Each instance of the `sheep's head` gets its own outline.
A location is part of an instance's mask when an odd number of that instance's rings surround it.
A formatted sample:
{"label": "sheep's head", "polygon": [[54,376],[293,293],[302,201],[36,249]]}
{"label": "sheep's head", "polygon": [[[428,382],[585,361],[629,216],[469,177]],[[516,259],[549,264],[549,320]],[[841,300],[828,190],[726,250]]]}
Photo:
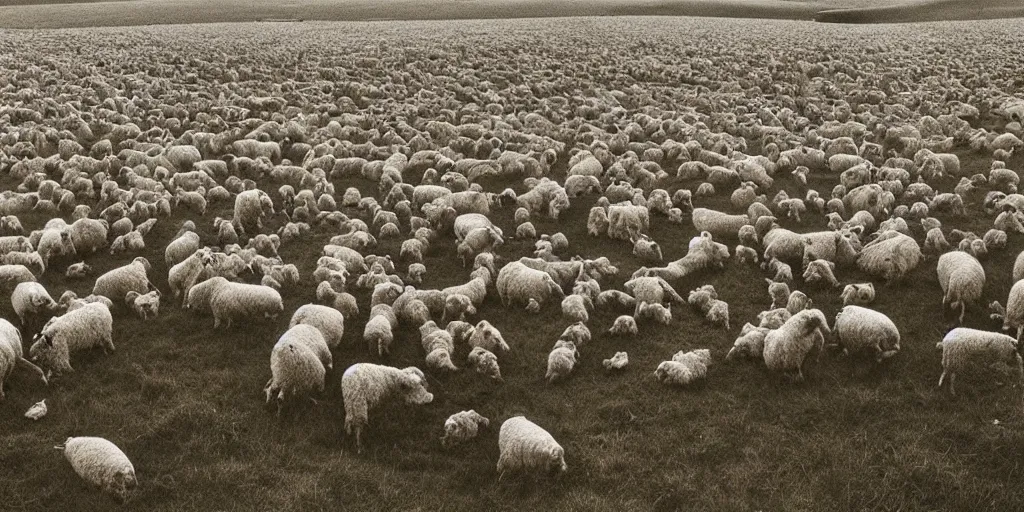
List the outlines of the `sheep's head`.
{"label": "sheep's head", "polygon": [[399,384],[401,393],[406,403],[418,405],[430,404],[433,400],[433,394],[427,391],[425,384],[425,377],[422,371],[415,367],[408,367],[403,369],[399,378]]}

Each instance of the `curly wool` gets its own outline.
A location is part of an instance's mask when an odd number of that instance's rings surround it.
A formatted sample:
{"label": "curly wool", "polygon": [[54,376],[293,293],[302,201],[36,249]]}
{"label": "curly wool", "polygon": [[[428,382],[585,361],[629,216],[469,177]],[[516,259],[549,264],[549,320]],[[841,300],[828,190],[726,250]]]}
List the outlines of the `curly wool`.
{"label": "curly wool", "polygon": [[579,353],[575,343],[569,340],[563,339],[559,339],[553,347],[548,357],[548,363],[545,378],[549,384],[565,378],[571,374],[579,360]]}
{"label": "curly wool", "polygon": [[589,298],[581,295],[572,294],[564,297],[561,303],[562,316],[570,322],[583,322],[585,323],[589,321],[589,310],[594,307],[590,302]]}
{"label": "curly wool", "polygon": [[367,344],[371,352],[375,352],[382,357],[389,353],[391,344],[394,338],[393,331],[398,326],[398,320],[391,306],[386,304],[379,304],[371,308],[369,320],[364,327],[363,335],[363,339]]}
{"label": "curly wool", "polygon": [[711,267],[723,268],[725,261],[729,259],[729,250],[725,245],[713,241],[711,234],[703,231],[696,241],[691,243],[686,256],[670,263],[663,267],[651,268],[642,267],[633,273],[633,278],[644,276],[660,277],[666,280],[677,280],[696,272]]}
{"label": "curly wool", "polygon": [[499,330],[486,320],[480,320],[473,328],[471,333],[468,338],[467,342],[470,347],[481,347],[493,353],[506,352],[510,351],[509,345],[507,344]]}
{"label": "curly wool", "polygon": [[54,448],[62,451],[75,472],[90,485],[117,497],[123,502],[127,499],[131,490],[138,486],[134,467],[124,452],[111,442],[100,437],[68,437],[63,444]]}
{"label": "curly wool", "polygon": [[88,303],[50,321],[37,336],[30,349],[31,360],[39,362],[49,372],[59,374],[73,369],[70,363],[70,353],[96,347],[103,347],[104,351],[109,353],[115,350],[112,340],[112,317],[108,307],[101,303]]}
{"label": "curly wool", "polygon": [[469,353],[467,360],[467,366],[480,374],[485,375],[498,382],[504,382],[501,374],[496,355],[492,352],[480,346],[475,346]]}
{"label": "curly wool", "polygon": [[507,419],[500,428],[498,444],[500,454],[496,469],[500,480],[507,473],[536,472],[545,474],[562,473],[568,469],[564,459],[564,450],[546,430],[522,416]]}
{"label": "curly wool", "polygon": [[133,291],[128,293],[125,298],[125,303],[132,312],[142,319],[155,318],[159,315],[160,297],[159,291],[155,290],[145,294],[139,294]]}
{"label": "curly wool", "polygon": [[911,237],[894,231],[890,231],[878,237],[875,241],[865,246],[858,257],[857,262],[860,269],[871,275],[885,279],[889,282],[898,281],[915,268],[923,258],[923,254],[917,242]]}
{"label": "curly wool", "polygon": [[717,238],[736,238],[741,227],[752,223],[746,214],[731,215],[718,211],[702,208],[695,208],[692,213],[692,218],[694,226],[698,232],[708,232],[713,236]]}
{"label": "curly wool", "polygon": [[940,389],[948,376],[950,393],[955,395],[955,380],[957,373],[965,369],[973,363],[978,362],[988,365],[1002,361],[1015,366],[1020,377],[1024,380],[1024,367],[1017,342],[1013,337],[999,333],[990,332],[961,327],[950,330],[936,347],[942,349],[942,359],[943,371],[938,384]]}
{"label": "curly wool", "polygon": [[3,387],[6,380],[10,377],[17,366],[27,368],[38,375],[45,385],[47,378],[41,369],[24,358],[21,334],[11,323],[4,319],[0,319],[0,402],[6,397]]}
{"label": "curly wool", "polygon": [[827,321],[823,313],[817,309],[807,309],[794,314],[780,327],[771,331],[765,336],[763,356],[767,367],[771,370],[776,371],[790,372],[796,370],[795,380],[800,381],[804,380],[803,367],[805,360],[813,347],[817,346],[820,351],[824,342],[824,336],[830,332]]}
{"label": "curly wool", "polygon": [[518,261],[506,264],[499,272],[496,282],[496,286],[499,297],[505,307],[516,304],[528,304],[531,299],[542,305],[552,296],[560,299],[564,297],[562,289],[547,272],[530,268]]}
{"label": "curly wool", "polygon": [[[326,347],[321,336],[318,340],[309,332],[300,332],[292,329],[286,332],[273,347],[270,360],[272,376],[264,388],[267,403],[276,398],[279,414],[283,405],[291,399],[301,398],[324,392],[326,369],[323,363],[323,358],[318,356],[315,350],[321,344]],[[316,332],[311,326],[301,326]],[[311,342],[307,344],[306,337]]]}
{"label": "curly wool", "polygon": [[875,289],[873,283],[857,283],[846,285],[844,288],[841,297],[844,306],[849,305],[864,305],[869,304],[875,300]]}
{"label": "curly wool", "polygon": [[465,321],[467,315],[475,315],[477,311],[470,298],[462,294],[454,293],[447,295],[445,302],[444,312],[442,316],[442,322],[453,320]]}
{"label": "curly wool", "polygon": [[743,327],[733,346],[726,356],[726,360],[732,360],[736,358],[763,359],[764,338],[771,329],[763,327],[757,327],[747,322]]}
{"label": "curly wool", "polygon": [[20,283],[16,286],[10,298],[12,306],[22,325],[25,326],[28,320],[42,314],[54,312],[57,308],[57,304],[52,298],[43,285],[33,281]]}
{"label": "curly wool", "polygon": [[623,284],[624,289],[634,297],[636,303],[645,302],[652,304],[664,304],[666,296],[673,302],[680,303],[684,303],[684,300],[664,278],[653,276],[645,276],[641,277],[636,277]]}
{"label": "curly wool", "polygon": [[134,291],[140,294],[144,294],[155,288],[148,278],[149,262],[144,258],[138,257],[129,264],[112,270],[100,276],[96,279],[92,293],[96,295],[102,295],[113,301],[122,302],[129,291]]}
{"label": "curly wool", "polygon": [[489,420],[478,413],[474,409],[453,414],[444,422],[444,434],[441,439],[441,443],[444,448],[450,448],[467,442],[477,437],[478,432],[481,427],[485,428],[489,426]]}
{"label": "curly wool", "polygon": [[439,370],[443,370],[454,371],[458,369],[454,364],[452,359],[452,355],[454,351],[454,344],[452,335],[448,332],[438,327],[435,322],[430,321],[419,327],[422,346],[426,355],[425,359],[427,367]]}
{"label": "curly wool", "polygon": [[618,336],[636,336],[638,332],[636,321],[632,316],[622,315],[617,317],[607,332],[611,335]]}
{"label": "curly wool", "polygon": [[818,259],[809,262],[804,270],[803,277],[805,283],[809,284],[819,282],[823,282],[833,287],[839,287],[841,285],[834,275],[834,269],[835,263],[822,259]]}
{"label": "curly wool", "polygon": [[942,303],[944,307],[960,308],[959,322],[962,323],[968,303],[974,303],[980,300],[985,281],[985,270],[976,258],[962,251],[953,251],[940,256],[937,266],[938,279],[944,295]]}
{"label": "curly wool", "polygon": [[326,306],[315,304],[306,304],[298,308],[293,314],[289,323],[289,328],[302,324],[312,326],[320,332],[327,346],[332,349],[337,348],[341,343],[344,333],[344,315],[336,309]]}
{"label": "curly wool", "polygon": [[848,305],[841,309],[835,319],[833,330],[845,354],[858,351],[873,351],[878,363],[896,355],[900,349],[900,334],[898,329],[889,317],[882,313],[874,310],[854,305]]}
{"label": "curly wool", "polygon": [[424,405],[433,401],[433,395],[427,391],[425,377],[422,371],[414,366],[402,369],[369,363],[357,363],[345,370],[341,380],[342,395],[346,415],[345,420],[346,434],[355,436],[357,447],[361,450],[361,434],[368,424],[368,411],[388,400],[399,398],[407,404]]}

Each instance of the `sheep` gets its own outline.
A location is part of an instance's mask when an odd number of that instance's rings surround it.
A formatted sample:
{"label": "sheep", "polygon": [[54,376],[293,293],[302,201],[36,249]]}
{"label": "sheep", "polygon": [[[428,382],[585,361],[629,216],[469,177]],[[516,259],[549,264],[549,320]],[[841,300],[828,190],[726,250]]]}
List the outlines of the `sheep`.
{"label": "sheep", "polygon": [[653,239],[646,235],[640,235],[632,240],[633,244],[633,254],[642,260],[646,261],[659,262],[663,260],[661,248]]}
{"label": "sheep", "polygon": [[881,233],[874,241],[864,247],[857,259],[858,267],[868,274],[882,278],[891,284],[900,280],[920,263],[923,257],[923,253],[915,240],[911,237],[894,231]]}
{"label": "sheep", "polygon": [[717,293],[711,285],[706,285],[690,292],[687,301],[705,315],[706,320],[714,324],[721,325],[727,330],[729,330],[729,320],[728,303],[717,299]]}
{"label": "sheep", "polygon": [[851,305],[866,305],[872,303],[875,299],[875,289],[873,283],[856,283],[845,286],[841,294],[841,298],[844,306]]}
{"label": "sheep", "polygon": [[169,268],[184,260],[201,248],[200,238],[198,234],[189,230],[176,238],[168,244],[165,250],[165,262]]}
{"label": "sheep", "polygon": [[522,416],[516,416],[505,421],[500,428],[498,444],[500,456],[496,468],[500,481],[507,474],[525,472],[534,472],[540,474],[562,474],[569,468],[564,460],[564,450],[546,430]]}
{"label": "sheep", "polygon": [[75,253],[83,256],[100,250],[107,246],[108,229],[107,224],[103,221],[95,219],[82,218],[75,221],[69,226],[68,230]]}
{"label": "sheep", "polygon": [[670,325],[672,317],[671,310],[671,306],[667,307],[659,303],[648,303],[642,301],[638,303],[634,317],[637,320],[650,318],[661,324]]}
{"label": "sheep", "polygon": [[128,292],[134,291],[140,294],[144,294],[156,288],[148,279],[148,272],[150,268],[149,260],[141,256],[135,258],[132,262],[124,266],[116,268],[98,277],[95,282],[92,293],[96,295],[100,295],[117,302],[123,301]]}
{"label": "sheep", "polygon": [[763,359],[764,339],[770,329],[766,327],[757,327],[747,322],[743,327],[733,346],[727,354],[726,359],[728,361],[741,357],[751,359]]}
{"label": "sheep", "polygon": [[968,302],[972,303],[980,300],[985,280],[985,271],[976,258],[964,252],[958,251],[942,254],[938,261],[937,270],[939,283],[943,291],[943,307],[960,308],[959,321],[962,325]]}
{"label": "sheep", "polygon": [[950,330],[936,347],[942,350],[942,361],[943,371],[937,384],[940,389],[948,376],[950,394],[955,395],[955,380],[957,373],[962,371],[975,361],[990,364],[998,362],[1005,362],[1014,366],[1022,379],[1024,379],[1024,365],[1019,351],[1018,342],[1012,337],[1004,334],[984,331],[968,328],[959,327]]}
{"label": "sheep", "polygon": [[75,351],[82,350],[98,346],[103,348],[106,353],[115,351],[112,339],[112,327],[113,321],[108,307],[101,303],[88,303],[51,320],[34,339],[29,351],[31,358],[47,371],[47,375],[60,373],[73,370],[70,361],[70,354]]}
{"label": "sheep", "polygon": [[768,285],[768,293],[772,300],[771,309],[785,307],[791,293],[789,287],[786,283],[774,281],[766,278],[765,280]]}
{"label": "sheep", "polygon": [[444,422],[444,434],[440,441],[442,446],[447,449],[450,449],[457,445],[465,443],[477,437],[479,428],[487,428],[489,425],[489,420],[478,413],[474,410],[468,410],[453,414]]}
{"label": "sheep", "polygon": [[858,351],[862,350],[871,351],[879,363],[896,355],[900,349],[900,334],[898,329],[889,317],[880,312],[854,305],[847,305],[842,308],[836,316],[833,329],[843,353],[848,355],[852,351]]}
{"label": "sheep", "polygon": [[705,379],[707,374],[707,369],[711,364],[711,357],[709,349],[700,349],[685,353],[681,351],[675,354],[671,360],[660,363],[653,375],[662,383],[666,385],[687,386]]}
{"label": "sheep", "polygon": [[951,247],[939,227],[935,227],[928,230],[926,235],[922,254],[932,256],[939,255],[951,249]]}
{"label": "sheep", "polygon": [[144,294],[140,294],[134,291],[130,291],[125,298],[125,303],[129,309],[139,317],[144,320],[151,317],[155,318],[159,315],[160,295],[158,289]]}
{"label": "sheep", "polygon": [[213,261],[213,256],[209,249],[197,249],[187,258],[171,266],[168,272],[168,284],[171,289],[174,298],[181,298],[183,303],[189,289],[197,283],[202,278]]}
{"label": "sheep", "polygon": [[609,223],[607,212],[604,207],[596,206],[591,208],[588,218],[587,224],[588,234],[591,236],[601,236],[608,233]]}
{"label": "sheep", "polygon": [[271,353],[271,377],[264,388],[267,403],[276,399],[278,416],[289,399],[306,397],[324,392],[326,369],[321,355],[326,351],[326,357],[330,359],[330,352],[326,350],[326,345],[318,330],[312,326],[302,325],[293,327],[283,334],[274,346]]}
{"label": "sheep", "polygon": [[452,354],[454,351],[454,343],[452,335],[448,332],[438,327],[436,323],[432,321],[428,321],[419,327],[421,338],[421,342],[426,356],[425,360],[428,367],[439,370],[446,370],[453,371],[457,370],[452,360]]}
{"label": "sheep", "polygon": [[10,298],[13,309],[23,328],[30,328],[29,322],[34,321],[42,315],[49,315],[57,311],[57,304],[52,298],[43,285],[36,282],[24,282],[18,284],[13,291]]}
{"label": "sheep", "polygon": [[614,323],[608,331],[609,334],[615,336],[637,336],[638,330],[635,319],[631,316],[627,315],[621,315],[615,319]]}
{"label": "sheep", "polygon": [[830,334],[828,323],[823,313],[817,309],[807,309],[794,314],[780,327],[767,333],[764,340],[764,346],[763,357],[768,368],[774,371],[791,372],[795,370],[797,374],[791,378],[798,382],[804,381],[804,366],[811,350],[817,345],[819,352],[819,358],[824,341],[824,336]]}
{"label": "sheep", "polygon": [[564,297],[561,303],[562,315],[570,322],[583,322],[585,323],[589,321],[589,311],[593,309],[593,304],[588,297],[575,294],[571,294]]}
{"label": "sheep", "polygon": [[772,280],[778,282],[792,282],[793,280],[792,269],[790,265],[776,258],[772,257],[771,259],[766,260],[763,265],[764,269],[772,271],[774,274]]}
{"label": "sheep", "polygon": [[603,307],[615,305],[623,309],[633,311],[636,309],[636,302],[635,298],[624,292],[619,290],[607,290],[599,293],[596,302],[596,307]]}
{"label": "sheep", "polygon": [[729,238],[733,238],[737,237],[739,231],[742,226],[752,224],[747,215],[730,215],[717,211],[704,208],[697,208],[693,210],[692,219],[694,226],[699,232],[709,232],[713,237],[720,238],[724,237]]}
{"label": "sheep", "polygon": [[267,193],[259,189],[243,191],[236,196],[235,200],[232,224],[239,231],[243,233],[256,234],[262,228],[263,220],[268,213],[273,214],[274,210],[272,201]]}
{"label": "sheep", "polygon": [[601,362],[607,371],[624,369],[628,364],[628,354],[625,352],[616,352],[611,358],[605,359]]}
{"label": "sheep", "polygon": [[842,286],[834,276],[835,263],[821,259],[816,259],[808,263],[804,271],[803,276],[804,281],[809,284],[822,281],[834,287]]}
{"label": "sheep", "polygon": [[572,372],[579,359],[579,353],[575,343],[571,340],[559,339],[555,344],[548,356],[548,364],[545,378],[550,385],[565,378]]}
{"label": "sheep", "polygon": [[[490,272],[485,266],[481,269],[475,270],[471,273],[471,277],[470,281],[462,285],[448,287],[441,290],[442,294],[446,296],[459,295],[467,298],[472,307],[464,309],[466,314],[474,314],[477,307],[481,306],[487,294],[487,288],[491,281]],[[471,313],[470,309],[474,310]]]}
{"label": "sheep", "polygon": [[472,369],[477,373],[487,376],[496,382],[503,383],[504,381],[501,375],[497,360],[497,355],[481,346],[476,346],[471,349],[467,358],[467,366]]}
{"label": "sheep", "polygon": [[368,414],[369,410],[392,398],[401,398],[406,404],[423,405],[431,403],[434,397],[426,388],[426,380],[422,371],[414,366],[402,369],[368,363],[356,363],[344,371],[341,381],[342,393],[346,416],[345,421],[346,434],[355,437],[358,453],[362,452],[362,433],[368,424]]}
{"label": "sheep", "polygon": [[583,322],[577,322],[568,326],[559,337],[559,339],[565,339],[573,342],[577,347],[581,347],[590,342],[592,337],[589,328]]}
{"label": "sheep", "polygon": [[325,281],[318,284],[316,291],[317,301],[321,303],[328,303],[332,307],[340,312],[347,318],[353,318],[357,316],[359,311],[355,297],[348,293],[335,291],[330,282]]}
{"label": "sheep", "polygon": [[795,314],[798,312],[812,307],[812,300],[804,293],[798,290],[794,290],[790,295],[785,306],[785,310],[790,314]]}
{"label": "sheep", "polygon": [[296,309],[289,322],[289,328],[302,324],[311,325],[319,330],[328,348],[334,349],[340,346],[344,333],[344,324],[345,318],[343,314],[334,308],[315,304],[306,304]]}
{"label": "sheep", "polygon": [[496,282],[496,287],[503,306],[507,307],[514,304],[527,303],[532,299],[539,305],[545,302],[549,297],[553,296],[559,299],[564,298],[564,293],[560,287],[547,272],[530,268],[521,262],[517,261],[506,264],[499,272]]}
{"label": "sheep", "polygon": [[113,443],[105,439],[97,437],[68,437],[62,445],[53,447],[62,451],[75,473],[90,485],[115,496],[123,503],[127,500],[131,491],[138,486],[134,467],[124,452]]}
{"label": "sheep", "polygon": [[47,377],[39,367],[24,358],[21,333],[11,323],[4,319],[0,319],[0,401],[4,400],[5,396],[3,387],[5,382],[13,373],[16,367],[27,368],[37,375],[44,384],[48,383]]}
{"label": "sheep", "polygon": [[666,280],[678,280],[692,273],[711,267],[722,268],[725,261],[729,259],[729,251],[725,245],[713,241],[711,233],[702,232],[700,236],[691,241],[687,254],[681,259],[671,262],[664,267],[652,268],[641,267],[633,274],[634,278],[642,276],[660,277]]}
{"label": "sheep", "polygon": [[275,319],[283,310],[283,303],[280,293],[271,287],[231,282],[226,282],[216,290],[210,301],[210,306],[214,319],[214,329],[219,328],[222,324],[229,329],[234,321],[248,317]]}
{"label": "sheep", "polygon": [[750,247],[743,245],[736,245],[734,258],[738,264],[746,264],[751,263],[755,265],[759,262],[759,257],[756,250]]}
{"label": "sheep", "polygon": [[507,353],[510,349],[499,330],[486,320],[481,320],[473,328],[466,341],[471,348],[480,347],[494,353]]}
{"label": "sheep", "polygon": [[368,345],[371,352],[375,352],[381,357],[389,353],[391,344],[393,340],[393,330],[397,328],[398,322],[397,317],[391,306],[386,304],[378,304],[372,307],[369,320],[364,327],[363,338]]}

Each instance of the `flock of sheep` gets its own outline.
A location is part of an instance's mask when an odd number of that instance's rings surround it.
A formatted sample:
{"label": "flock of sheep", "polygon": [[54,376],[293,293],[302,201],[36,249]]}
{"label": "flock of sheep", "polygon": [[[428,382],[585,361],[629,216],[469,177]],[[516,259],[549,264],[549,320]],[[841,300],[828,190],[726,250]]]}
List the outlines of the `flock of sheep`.
{"label": "flock of sheep", "polygon": [[[514,60],[484,49],[467,68],[458,59],[470,49],[453,45],[446,54],[415,39],[400,50],[368,44],[344,56],[315,44],[331,25],[312,26],[307,43],[295,42],[293,67],[259,61],[280,49],[252,50],[230,39],[206,61],[197,54],[173,55],[150,39],[161,27],[83,52],[64,47],[62,33],[0,33],[0,172],[9,188],[0,194],[0,278],[17,317],[0,323],[0,386],[19,367],[45,383],[68,377],[81,350],[115,351],[114,323],[153,319],[172,307],[186,310],[195,328],[216,330],[286,314],[289,329],[266,346],[269,378],[263,392],[278,413],[321,396],[332,372],[339,373],[346,431],[360,450],[372,409],[392,400],[420,406],[434,401],[427,376],[469,370],[502,385],[501,360],[527,340],[507,338],[477,311],[489,300],[523,317],[559,307],[565,328],[542,362],[552,386],[579,371],[580,350],[600,351],[591,317],[598,309],[618,314],[604,336],[643,337],[644,330],[691,313],[737,336],[730,351],[711,346],[679,352],[649,371],[665,385],[688,386],[707,380],[711,365],[749,358],[798,382],[828,343],[883,363],[901,351],[901,327],[872,306],[877,294],[899,293],[904,277],[920,265],[933,265],[944,295],[933,307],[952,308],[956,324],[982,299],[987,257],[1024,232],[1024,195],[1018,194],[1024,115],[1017,67],[988,67],[989,45],[927,67],[915,62],[927,49],[868,45],[860,63],[830,57],[831,50],[781,41],[787,52],[758,52],[756,35],[706,47],[645,49],[645,59],[629,59],[628,43],[640,48],[661,42],[623,39],[624,50],[595,49],[586,59],[524,53]],[[974,362],[1008,364],[1020,372],[1024,324],[1024,252],[1006,305],[991,304],[992,330],[957,327],[940,340],[943,385]],[[498,473],[566,471],[565,450],[528,412],[500,423]],[[114,444],[101,438],[73,437],[60,447],[81,477],[124,498],[137,483],[132,463]],[[758,266],[768,284],[752,283],[748,295],[772,304],[755,318],[730,319],[728,301],[707,281],[738,266]],[[492,420],[465,409],[438,426],[445,448],[469,442]],[[424,362],[417,367],[396,368],[387,363],[399,330],[418,331]],[[430,258],[444,250],[469,273],[459,285],[432,289]],[[587,216],[587,230],[600,244],[537,228],[574,214]],[[162,251],[166,277],[143,255],[158,224],[177,233]],[[840,289],[843,308],[830,319],[807,294]],[[47,273],[87,282],[90,294],[43,287]],[[956,229],[968,208],[988,217],[978,233]],[[632,247],[629,261],[613,261],[599,250],[605,243]],[[282,297],[302,289],[316,301],[289,311]],[[342,369],[332,365],[338,351],[356,351],[364,361]],[[603,362],[607,372],[628,369],[628,353],[616,352]],[[279,250],[291,245],[308,247],[305,260],[285,260]],[[688,244],[682,259],[664,261],[666,243]],[[679,236],[656,241],[651,224],[669,225]],[[526,241],[535,253],[514,259],[508,246]],[[110,257],[120,265],[100,275],[91,267]],[[691,290],[677,289],[686,277],[705,282]],[[47,414],[45,401],[27,414],[35,420]],[[850,273],[873,279],[851,282]],[[539,65],[557,59],[560,69]]]}

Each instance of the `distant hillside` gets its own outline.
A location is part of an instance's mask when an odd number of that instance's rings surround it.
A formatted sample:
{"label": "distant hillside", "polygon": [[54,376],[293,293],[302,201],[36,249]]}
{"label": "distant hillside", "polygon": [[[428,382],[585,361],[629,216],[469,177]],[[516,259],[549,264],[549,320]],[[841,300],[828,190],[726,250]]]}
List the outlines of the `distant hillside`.
{"label": "distant hillside", "polygon": [[837,23],[888,23],[1007,18],[1024,16],[1024,3],[1020,0],[919,0],[904,2],[894,5],[876,7],[842,8],[819,11],[814,17],[815,21]]}

